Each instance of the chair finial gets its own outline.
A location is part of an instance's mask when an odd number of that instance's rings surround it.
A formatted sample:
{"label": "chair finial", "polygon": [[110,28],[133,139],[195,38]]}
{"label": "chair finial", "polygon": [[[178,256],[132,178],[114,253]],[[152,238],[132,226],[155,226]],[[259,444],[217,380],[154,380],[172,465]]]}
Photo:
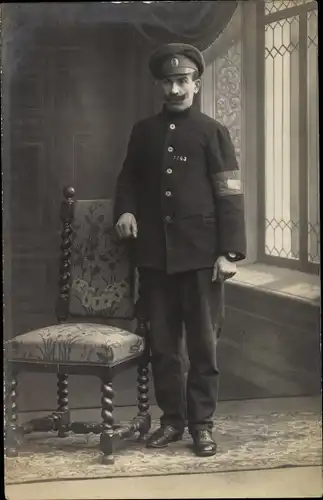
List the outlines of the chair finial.
{"label": "chair finial", "polygon": [[66,198],[73,198],[75,195],[75,189],[71,186],[65,186],[63,190],[63,196]]}

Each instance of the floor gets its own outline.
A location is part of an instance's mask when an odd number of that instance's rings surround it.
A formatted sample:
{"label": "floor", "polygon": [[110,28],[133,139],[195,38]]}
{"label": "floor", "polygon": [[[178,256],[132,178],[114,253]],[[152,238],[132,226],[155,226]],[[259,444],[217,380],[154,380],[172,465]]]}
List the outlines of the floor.
{"label": "floor", "polygon": [[105,479],[51,483],[28,484],[21,486],[11,486],[6,488],[6,500],[84,500],[108,499],[181,498],[291,498],[322,497],[322,472],[320,467],[296,468],[262,471],[236,472],[227,473],[203,474],[196,476],[181,475],[137,478]]}
{"label": "floor", "polygon": [[[117,478],[89,480],[79,480],[6,486],[6,500],[35,500],[132,499],[155,498],[288,498],[321,497],[323,492],[322,467],[305,467],[297,468],[292,467],[283,469],[231,472],[210,474],[161,476],[151,477]],[[310,411],[321,411],[321,397],[305,397],[303,398],[285,398],[258,400],[220,402],[218,409],[219,413],[225,412],[256,413],[260,411],[272,412],[289,410]],[[99,409],[92,410],[74,410],[72,417],[91,419],[99,417]],[[116,408],[116,418],[131,418],[136,410],[132,407]],[[152,413],[154,418],[159,416],[159,409],[153,406]],[[24,419],[33,418],[32,413],[24,414]]]}

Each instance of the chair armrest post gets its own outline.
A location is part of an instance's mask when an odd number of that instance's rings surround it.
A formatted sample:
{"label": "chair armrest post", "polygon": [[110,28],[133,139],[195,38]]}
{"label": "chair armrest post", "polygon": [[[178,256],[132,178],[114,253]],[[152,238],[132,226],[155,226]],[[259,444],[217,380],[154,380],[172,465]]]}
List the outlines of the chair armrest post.
{"label": "chair armrest post", "polygon": [[61,205],[60,217],[63,224],[61,235],[61,257],[60,268],[59,291],[59,295],[56,308],[56,313],[58,321],[61,322],[66,321],[68,314],[69,295],[70,285],[71,252],[72,242],[71,233],[72,235],[72,224],[74,216],[74,201],[75,191],[73,187],[65,187],[63,190],[63,194],[64,198]]}

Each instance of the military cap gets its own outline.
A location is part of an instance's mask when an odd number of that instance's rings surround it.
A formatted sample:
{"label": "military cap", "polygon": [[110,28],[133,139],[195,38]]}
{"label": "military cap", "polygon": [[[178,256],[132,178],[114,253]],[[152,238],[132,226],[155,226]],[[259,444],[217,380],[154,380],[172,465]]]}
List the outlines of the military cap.
{"label": "military cap", "polygon": [[167,76],[185,74],[197,71],[199,76],[201,76],[205,68],[205,62],[202,53],[195,47],[191,45],[180,43],[171,43],[164,45],[154,52],[151,57],[149,63],[149,67],[152,74],[156,79],[161,79]]}

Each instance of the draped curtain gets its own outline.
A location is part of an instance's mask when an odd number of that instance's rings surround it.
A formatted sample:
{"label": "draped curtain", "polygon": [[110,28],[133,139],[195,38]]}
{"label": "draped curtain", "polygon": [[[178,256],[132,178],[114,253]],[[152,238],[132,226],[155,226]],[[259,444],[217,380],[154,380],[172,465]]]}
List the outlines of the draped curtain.
{"label": "draped curtain", "polygon": [[229,0],[225,1],[216,1],[194,2],[156,2],[155,6],[152,3],[147,11],[148,19],[144,19],[134,24],[138,31],[155,45],[164,43],[175,42],[180,42],[194,45],[202,51],[209,47],[225,28],[230,20],[237,6],[237,2]]}
{"label": "draped curtain", "polygon": [[203,51],[212,44],[226,27],[236,9],[238,2],[233,0],[216,1],[182,2],[178,1],[168,2],[125,2],[61,3],[57,2],[45,3],[11,3],[1,5],[2,28],[3,58],[9,57],[10,65],[16,65],[32,42],[33,38],[33,32],[38,29],[68,27],[72,29],[74,25],[83,26],[94,25],[107,26],[113,24],[130,26],[141,34],[145,42],[150,44],[152,49],[161,44],[171,42],[180,42],[192,44]]}

